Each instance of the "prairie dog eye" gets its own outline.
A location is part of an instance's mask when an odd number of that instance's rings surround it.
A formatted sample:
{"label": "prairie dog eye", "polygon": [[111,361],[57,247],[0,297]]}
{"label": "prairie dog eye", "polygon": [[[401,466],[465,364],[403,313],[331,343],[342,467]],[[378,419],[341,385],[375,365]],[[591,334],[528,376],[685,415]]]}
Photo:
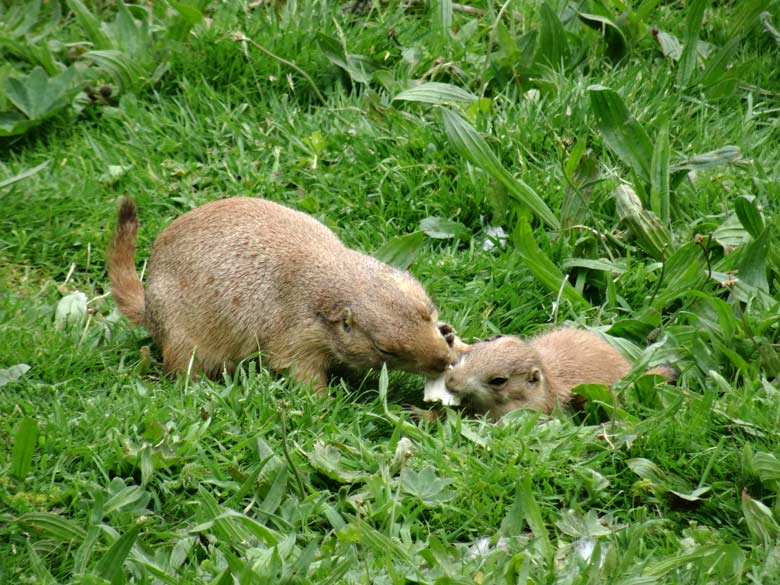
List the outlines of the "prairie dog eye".
{"label": "prairie dog eye", "polygon": [[397,358],[397,353],[386,350],[382,348],[375,343],[374,342],[373,346],[376,352],[384,358],[388,359]]}
{"label": "prairie dog eye", "polygon": [[496,376],[496,377],[491,378],[488,382],[489,385],[495,388],[499,388],[503,386],[507,383],[508,379],[505,377]]}

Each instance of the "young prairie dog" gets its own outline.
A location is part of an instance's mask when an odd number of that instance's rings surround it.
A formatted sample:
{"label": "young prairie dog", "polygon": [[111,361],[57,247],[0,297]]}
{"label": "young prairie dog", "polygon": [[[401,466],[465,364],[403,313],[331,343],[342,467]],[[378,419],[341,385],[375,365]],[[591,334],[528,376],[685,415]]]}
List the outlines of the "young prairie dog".
{"label": "young prairie dog", "polygon": [[234,368],[238,361],[261,349],[268,366],[275,371],[288,370],[295,378],[320,387],[327,385],[330,370],[337,367],[359,370],[386,366],[432,376],[443,372],[450,362],[450,348],[438,326],[436,309],[421,285],[409,274],[344,246],[332,231],[310,216],[267,200],[237,197],[211,202],[181,215],[161,232],[154,243],[147,269],[147,283],[145,291],[133,264],[138,223],[135,202],[124,197],[119,208],[118,225],[107,256],[113,296],[121,312],[133,323],[145,326],[162,350],[164,370],[173,373],[186,372],[194,354],[194,370],[215,376],[223,367]]}
{"label": "young prairie dog", "polygon": [[[513,336],[501,336],[465,347],[461,352],[461,359],[444,375],[444,382],[455,403],[463,403],[473,414],[484,414],[496,420],[511,410],[522,408],[550,412],[556,404],[568,404],[573,396],[570,390],[580,384],[599,384],[612,385],[628,373],[632,366],[621,353],[594,332],[562,327],[526,340]],[[662,366],[647,373],[660,375],[670,382],[676,381],[677,373],[673,367]]]}

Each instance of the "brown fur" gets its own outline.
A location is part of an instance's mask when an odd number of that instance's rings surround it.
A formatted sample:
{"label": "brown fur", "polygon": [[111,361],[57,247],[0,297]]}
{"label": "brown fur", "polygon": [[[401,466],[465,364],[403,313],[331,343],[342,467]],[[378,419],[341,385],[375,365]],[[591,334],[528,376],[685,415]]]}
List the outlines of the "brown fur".
{"label": "brown fur", "polygon": [[295,378],[322,386],[327,384],[329,371],[338,366],[361,370],[386,365],[431,376],[443,371],[450,361],[448,344],[438,327],[436,309],[420,284],[412,276],[344,246],[332,231],[310,216],[269,201],[253,198],[232,198],[209,203],[180,216],[158,235],[149,258],[146,294],[134,269],[134,245],[138,222],[133,201],[124,199],[119,210],[119,224],[108,255],[112,292],[121,311],[134,323],[145,325],[162,350],[165,370],[176,373],[186,371],[194,352],[196,369],[212,375],[261,349],[271,370],[289,370]]}
{"label": "brown fur", "polygon": [[[578,385],[587,383],[612,385],[628,373],[631,366],[621,353],[598,335],[588,331],[561,327],[526,341],[516,336],[502,336],[468,346],[462,353],[460,361],[446,373],[446,386],[449,391],[460,398],[470,411],[476,414],[485,414],[496,420],[511,410],[522,408],[550,412],[556,404],[568,404],[572,399],[571,389]],[[677,378],[677,372],[673,367],[663,366],[647,372],[658,375],[671,382]]]}

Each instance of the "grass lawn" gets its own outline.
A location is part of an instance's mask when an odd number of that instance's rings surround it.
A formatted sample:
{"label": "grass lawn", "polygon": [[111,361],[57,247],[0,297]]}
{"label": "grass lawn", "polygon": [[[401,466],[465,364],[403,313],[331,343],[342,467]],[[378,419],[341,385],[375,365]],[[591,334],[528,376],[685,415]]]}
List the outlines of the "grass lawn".
{"label": "grass lawn", "polygon": [[[130,6],[69,0],[0,6],[0,154],[0,583],[406,583],[435,584],[500,583],[780,583],[780,334],[778,226],[780,219],[780,1],[643,0],[420,2],[159,2]],[[165,378],[149,335],[120,317],[108,292],[105,257],[119,196],[132,195],[140,205],[139,271],[159,230],[188,209],[224,196],[263,196],[312,214],[333,229],[346,244],[409,269],[428,289],[444,318],[468,341],[501,332],[528,335],[566,322],[600,330],[637,363],[636,373],[613,388],[583,387],[590,401],[582,413],[514,411],[499,425],[422,403],[422,378],[393,372],[333,383],[325,397],[264,368],[261,355],[216,381]],[[678,387],[655,383],[640,371],[656,363],[674,363],[682,372]]]}

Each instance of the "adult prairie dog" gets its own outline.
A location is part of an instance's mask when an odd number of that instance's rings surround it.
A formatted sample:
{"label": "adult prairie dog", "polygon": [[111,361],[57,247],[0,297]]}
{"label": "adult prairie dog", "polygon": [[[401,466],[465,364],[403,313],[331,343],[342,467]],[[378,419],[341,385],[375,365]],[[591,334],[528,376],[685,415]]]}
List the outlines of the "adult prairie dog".
{"label": "adult prairie dog", "polygon": [[[445,387],[452,395],[454,403],[463,403],[473,414],[485,414],[496,420],[511,410],[522,408],[550,412],[556,404],[567,404],[572,398],[571,389],[578,385],[590,383],[612,385],[628,373],[631,366],[621,353],[598,335],[588,331],[562,327],[526,340],[513,336],[501,336],[468,346],[461,351],[461,358],[444,376]],[[677,373],[673,367],[663,366],[647,372],[660,375],[670,382],[676,381]]]}
{"label": "adult prairie dog", "polygon": [[239,360],[261,349],[267,365],[275,371],[289,370],[294,377],[319,387],[327,385],[329,372],[337,366],[358,370],[386,366],[433,376],[443,371],[450,362],[450,348],[438,326],[436,309],[421,285],[409,274],[344,246],[334,233],[312,217],[268,200],[235,197],[208,203],[183,214],[161,232],[154,243],[148,264],[146,291],[136,273],[133,259],[138,224],[136,203],[125,197],[120,204],[118,225],[107,256],[113,296],[121,312],[133,323],[146,327],[162,350],[164,370],[174,373],[186,372],[194,354],[194,370],[213,376],[224,367],[234,368]]}

